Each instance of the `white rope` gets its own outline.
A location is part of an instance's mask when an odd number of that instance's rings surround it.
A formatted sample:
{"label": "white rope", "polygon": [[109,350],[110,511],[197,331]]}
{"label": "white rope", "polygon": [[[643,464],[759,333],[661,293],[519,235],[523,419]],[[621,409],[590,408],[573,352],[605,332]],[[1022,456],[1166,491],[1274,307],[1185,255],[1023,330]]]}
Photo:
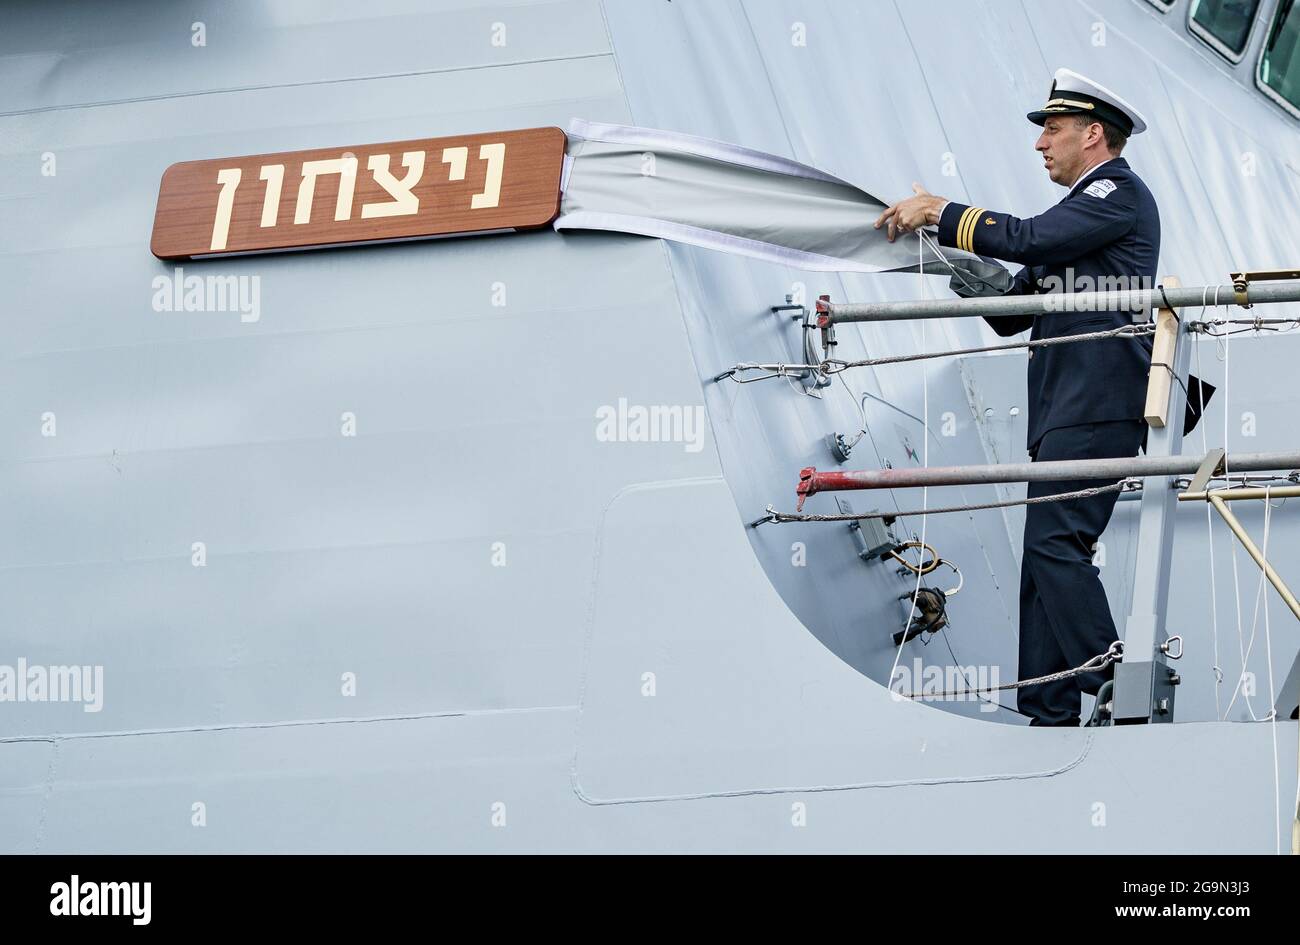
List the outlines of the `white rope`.
{"label": "white rope", "polygon": [[[919,238],[918,253],[918,273],[923,297],[928,297],[927,287],[924,280],[922,256],[922,246],[928,247],[947,267],[954,277],[967,288],[971,288],[971,284],[950,261],[939,244],[922,228],[916,230]],[[923,412],[923,419],[925,442],[923,465],[928,466],[929,429],[928,424],[928,375],[925,371],[925,366],[923,362],[923,382],[925,389],[925,404]],[[926,514],[928,502],[928,486],[923,491],[922,510],[922,540],[924,540],[926,523]],[[955,663],[960,667],[947,636],[947,627],[943,628],[944,637]],[[1000,701],[992,701],[991,704],[1003,709],[1019,712],[1019,710],[1002,705]],[[925,347],[925,325],[927,320],[922,320],[922,351]],[[918,582],[912,598],[914,612],[916,598],[919,593],[919,573]],[[901,653],[901,649],[906,640],[904,640],[895,655],[895,668]],[[910,612],[904,630],[906,636],[906,628],[911,625],[912,615]],[[963,679],[969,687],[970,681],[962,671]],[[991,701],[975,693],[983,701]],[[1034,347],[1031,342],[1023,347]],[[889,678],[893,679],[893,669]]]}
{"label": "white rope", "polygon": [[797,393],[801,395],[812,397],[816,399],[821,399],[820,394],[815,388],[806,388],[787,373],[782,376],[784,376],[789,386]]}
{"label": "white rope", "polygon": [[[1206,510],[1210,568],[1214,657],[1216,716],[1226,719],[1244,682],[1250,650],[1253,646],[1260,594],[1263,599],[1270,710],[1264,720],[1272,720],[1270,730],[1273,752],[1274,820],[1275,854],[1281,855],[1282,821],[1280,802],[1280,781],[1277,736],[1277,715],[1271,646],[1271,629],[1267,593],[1262,590],[1267,573],[1261,568],[1260,584],[1257,593],[1255,618],[1252,622],[1250,647],[1242,651],[1242,632],[1236,548],[1238,543],[1230,538],[1230,550],[1232,558],[1241,670],[1227,709],[1220,716],[1220,688],[1223,676],[1219,661],[1219,647],[1217,621],[1217,586],[1215,577],[1212,511],[1208,502]],[[1224,333],[1222,343],[1224,371],[1223,386],[1224,426],[1223,445],[1224,449],[1223,472],[1225,479],[1229,477],[1228,456],[1230,333]],[[1269,486],[1265,484],[1264,534],[1261,551],[1262,558],[1267,564],[1272,510]],[[1202,416],[1202,456],[1208,453],[1206,418]],[[1200,342],[1198,337],[1195,349],[1198,373],[1204,383],[1204,375],[1201,369]],[[1300,820],[1300,779],[1297,780],[1296,817]],[[1244,700],[1253,721],[1262,721],[1257,718],[1247,694]],[[1203,320],[1207,301],[1207,289],[1203,294],[1203,304],[1199,318]],[[1219,287],[1215,286],[1215,306],[1219,308]],[[1203,389],[1198,389],[1203,411],[1204,397]]]}
{"label": "white rope", "polygon": [[[888,678],[892,680],[896,672],[903,648],[908,641],[907,631],[917,613],[917,601],[921,585],[922,571],[918,566],[915,586],[900,642],[897,648]],[[928,370],[926,362],[922,361],[923,393],[922,436],[923,440],[922,461],[923,468],[928,466],[929,442],[928,411]],[[924,486],[922,496],[920,546],[917,550],[919,565],[923,564],[927,524],[928,486]],[[918,236],[918,282],[922,298],[928,297],[923,264],[924,240]],[[926,345],[926,324],[928,320],[921,319],[922,350]]]}
{"label": "white rope", "polygon": [[[1241,653],[1242,668],[1236,680],[1233,695],[1225,712],[1225,719],[1235,703],[1237,696],[1241,694],[1252,722],[1268,721],[1268,715],[1262,718],[1256,715],[1250,694],[1244,691],[1244,685],[1249,668],[1249,663],[1256,635],[1264,577],[1261,573],[1261,580],[1257,588],[1256,600],[1249,641],[1245,640],[1244,632],[1239,633],[1239,649]],[[1234,541],[1233,546],[1235,551],[1236,544]]]}
{"label": "white rope", "polygon": [[[1267,576],[1265,570],[1261,566],[1259,579],[1257,586],[1250,636],[1244,652],[1242,673],[1238,681],[1238,693],[1234,693],[1233,699],[1229,704],[1229,711],[1235,702],[1236,696],[1241,690],[1241,684],[1244,680],[1249,659],[1252,653],[1254,643],[1256,639],[1261,603],[1264,608],[1267,622],[1267,605],[1266,580]],[[1267,563],[1267,546],[1271,505],[1266,498],[1264,547],[1261,551],[1261,555]],[[1251,714],[1252,720],[1257,722],[1270,720],[1268,714],[1262,719],[1255,716],[1252,709]],[[1266,496],[1271,486],[1265,486]]]}
{"label": "white rope", "polygon": [[[1274,813],[1276,824],[1276,854],[1281,855],[1281,829],[1280,790],[1277,736],[1277,708],[1273,672],[1273,662],[1271,648],[1271,634],[1268,604],[1268,595],[1266,591],[1264,598],[1266,653],[1268,668],[1270,715],[1274,724],[1270,725],[1273,753],[1274,795]],[[1271,515],[1270,486],[1265,485],[1264,533],[1261,554],[1266,563],[1268,560],[1268,549]]]}
{"label": "white rope", "polygon": [[841,373],[838,376],[843,387],[854,401],[860,415],[860,428],[857,434],[845,444],[848,450],[854,449],[866,434],[867,420],[864,402],[866,398],[865,394],[861,397],[856,396]]}
{"label": "white rope", "polygon": [[[1261,721],[1256,715],[1249,695],[1241,691],[1247,669],[1248,652],[1246,648],[1241,609],[1240,576],[1238,564],[1238,542],[1232,540],[1229,545],[1232,568],[1240,665],[1240,670],[1234,688],[1233,696],[1224,712],[1224,720],[1231,710],[1239,694],[1243,695],[1248,712],[1253,721]],[[1230,336],[1223,336],[1224,380],[1223,384],[1224,424],[1223,428],[1224,464],[1224,477],[1230,475],[1228,442],[1230,409]],[[1216,308],[1220,308],[1219,295],[1220,287],[1215,285],[1214,302]],[[1207,297],[1208,287],[1203,292],[1203,301]]]}
{"label": "white rope", "polygon": [[[1236,696],[1242,689],[1257,633],[1258,623],[1261,605],[1261,600],[1266,609],[1267,600],[1266,587],[1266,572],[1261,567],[1259,580],[1257,586],[1250,636],[1245,646],[1242,670],[1238,680],[1238,688],[1229,704],[1229,711],[1235,702]],[[1249,695],[1246,695],[1246,702],[1253,722],[1266,721],[1270,718],[1267,714],[1263,719],[1256,716],[1252,706],[1249,701]],[[1265,513],[1265,530],[1266,534],[1265,547],[1260,553],[1266,557],[1268,509]]]}
{"label": "white rope", "polygon": [[[1216,706],[1216,718],[1222,718],[1221,699],[1221,689],[1223,674],[1220,664],[1217,618],[1217,583],[1215,573],[1215,560],[1213,510],[1210,503],[1206,502],[1207,545],[1209,553],[1209,561],[1213,642],[1213,658],[1212,669],[1216,679],[1214,691]],[[1198,393],[1201,403],[1201,424],[1202,456],[1209,453],[1207,436],[1208,418],[1204,417],[1204,386],[1198,386]],[[1201,339],[1198,333],[1195,340],[1195,353],[1198,375],[1204,385],[1204,375],[1201,362]],[[1203,305],[1200,318],[1203,318],[1205,309]]]}
{"label": "white rope", "polygon": [[[1239,574],[1237,567],[1236,541],[1230,541],[1232,558],[1241,668],[1231,701],[1220,718],[1226,718],[1241,693],[1252,721],[1271,721],[1270,731],[1273,760],[1273,809],[1275,854],[1281,855],[1283,829],[1280,801],[1280,770],[1277,740],[1277,721],[1276,696],[1271,645],[1271,626],[1268,596],[1265,586],[1266,572],[1261,568],[1249,643],[1243,647],[1243,633],[1241,620]],[[1250,655],[1255,641],[1261,598],[1264,614],[1266,653],[1270,709],[1263,720],[1257,716],[1249,697],[1243,690]],[[1214,635],[1216,686],[1216,716],[1219,710],[1219,685],[1222,680],[1219,658],[1217,626],[1217,599],[1214,566],[1213,532],[1211,510],[1207,502],[1212,603],[1212,623]],[[1223,342],[1224,384],[1224,477],[1229,475],[1227,456],[1229,413],[1228,407],[1230,355],[1230,336],[1225,333]],[[1260,557],[1267,563],[1271,524],[1271,486],[1265,484],[1264,532]],[[1204,419],[1202,429],[1203,454],[1208,452]],[[1296,810],[1300,814],[1300,780],[1297,785]],[[1201,368],[1199,338],[1196,349],[1198,372]],[[1216,286],[1216,307],[1218,303],[1218,290]]]}
{"label": "white rope", "polygon": [[930,248],[933,253],[945,264],[952,273],[954,277],[961,281],[965,287],[971,288],[971,284],[951,262],[943,252],[941,247],[933,240],[929,236],[923,229],[917,229],[917,233],[923,243]]}
{"label": "white rope", "polygon": [[[923,248],[928,247],[948,268],[956,279],[969,288],[970,284],[948,259],[940,246],[932,240],[924,230],[918,228],[918,280],[923,298],[929,298],[928,287],[924,280],[923,263]],[[928,458],[930,434],[928,423],[928,374],[923,363],[923,435],[925,442],[923,449],[923,466],[928,468]],[[912,603],[904,628],[904,637],[916,613],[916,601],[919,594],[921,573],[918,569],[916,585],[911,599]],[[945,626],[942,630],[945,642],[956,665],[968,687],[973,684],[955,655]],[[925,540],[928,511],[928,486],[923,491],[922,508],[918,511],[922,518],[921,542]],[[988,699],[972,688],[978,699],[1000,709],[1018,712],[1018,710],[1002,705],[1000,701]],[[908,640],[904,639],[900,643],[889,678],[894,678],[902,648]],[[926,347],[926,322],[922,319],[922,350]],[[924,548],[918,549],[919,561],[923,561]],[[1026,683],[1019,683],[999,688],[1010,689]],[[964,576],[957,587],[958,591],[964,583]],[[866,424],[864,412],[863,423],[864,433]]]}
{"label": "white rope", "polygon": [[[1268,606],[1268,596],[1265,584],[1266,574],[1261,567],[1260,585],[1257,589],[1256,608],[1251,630],[1251,639],[1245,653],[1248,661],[1254,643],[1261,599],[1264,612],[1266,647],[1266,657],[1268,664],[1269,698],[1270,709],[1263,719],[1256,718],[1252,708],[1251,715],[1254,722],[1271,721],[1271,735],[1273,752],[1275,843],[1277,854],[1281,853],[1280,786],[1276,726],[1277,721],[1276,700],[1271,651],[1271,631]],[[1264,533],[1261,550],[1261,556],[1267,563],[1272,507],[1269,493],[1272,486],[1265,485]],[[1245,672],[1243,667],[1243,680]]]}
{"label": "white rope", "polygon": [[[961,279],[962,284],[970,288],[970,283],[949,260],[940,246],[922,229],[917,229],[919,240],[917,251],[919,281],[923,297],[928,299],[928,287],[923,273],[922,248],[927,246],[946,265],[956,278]],[[922,413],[923,437],[927,439],[923,450],[923,465],[930,465],[930,377],[924,370],[923,364],[924,406]],[[944,636],[944,642],[953,658],[953,663],[962,674],[962,680],[971,687],[970,677],[966,675],[966,670],[953,651],[953,644],[948,637],[948,626],[940,629]],[[923,490],[920,506],[920,536],[923,542],[926,537],[926,519],[928,511],[928,488]],[[913,602],[904,625],[904,637],[917,609],[917,596],[920,592],[920,573],[917,572],[917,583],[910,598]],[[992,706],[1015,712],[1019,711],[1004,705],[995,699],[989,699],[979,694],[978,690],[970,689],[980,701]],[[907,641],[903,640],[894,654],[894,665],[889,674],[889,679],[893,680],[894,674],[897,670],[898,660]],[[923,319],[922,324],[922,348],[926,347],[926,326]],[[961,584],[956,585],[958,591],[966,581],[966,577],[961,577]],[[866,416],[863,412],[862,427],[866,430]],[[919,549],[917,553],[923,557],[917,560],[924,560],[924,549]],[[962,498],[966,497],[965,490],[962,490]],[[893,508],[898,508],[897,499]]]}

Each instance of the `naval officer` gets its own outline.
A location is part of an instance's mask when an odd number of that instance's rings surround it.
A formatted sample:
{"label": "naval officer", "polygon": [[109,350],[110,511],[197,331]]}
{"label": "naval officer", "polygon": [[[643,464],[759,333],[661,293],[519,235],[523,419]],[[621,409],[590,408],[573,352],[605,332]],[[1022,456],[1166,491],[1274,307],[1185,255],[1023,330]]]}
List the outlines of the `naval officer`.
{"label": "naval officer", "polygon": [[[1160,242],[1159,212],[1153,195],[1121,155],[1129,136],[1147,128],[1139,112],[1112,91],[1068,69],[1057,70],[1045,105],[1026,117],[1044,129],[1035,144],[1051,181],[1068,189],[1059,203],[1036,216],[1023,218],[930,195],[915,184],[916,194],[888,208],[874,224],[888,227],[888,238],[937,223],[941,244],[1021,264],[1007,295],[1154,286]],[[1097,568],[1092,563],[1093,548],[1110,519],[1118,495],[1114,492],[1086,498],[1027,505],[1020,592],[1019,676],[1023,680],[1074,667],[1105,651],[1118,636]],[[1152,345],[1146,337],[1107,339],[1029,349],[1027,450],[1034,462],[1135,456],[1145,439],[1144,405]],[[1094,694],[1111,670],[1017,689],[1019,711],[1031,717],[1031,725],[1079,726],[1082,690]],[[985,317],[996,333],[1007,337],[1030,328],[1032,340],[1103,330],[1133,323],[1131,312],[1066,311],[1044,315]],[[1029,483],[1030,497],[1105,485],[1097,480]]]}

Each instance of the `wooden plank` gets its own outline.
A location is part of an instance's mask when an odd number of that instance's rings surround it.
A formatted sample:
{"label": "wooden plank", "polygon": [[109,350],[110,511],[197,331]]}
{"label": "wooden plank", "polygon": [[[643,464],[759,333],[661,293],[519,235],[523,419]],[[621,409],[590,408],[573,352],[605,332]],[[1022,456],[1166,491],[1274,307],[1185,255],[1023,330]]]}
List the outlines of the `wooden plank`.
{"label": "wooden plank", "polygon": [[[1178,336],[1178,322],[1174,311],[1163,307],[1158,310],[1156,318],[1157,328],[1153,341],[1152,364],[1149,374],[1148,388],[1144,414],[1147,423],[1152,427],[1163,428],[1166,424],[1170,393],[1173,380],[1172,369]],[[1160,283],[1170,288],[1181,286],[1181,281],[1175,276],[1164,276]]]}
{"label": "wooden plank", "polygon": [[382,241],[405,240],[536,228],[548,225],[558,213],[566,136],[558,126],[186,162],[171,165],[162,176],[151,243],[152,254],[162,259],[182,259]]}

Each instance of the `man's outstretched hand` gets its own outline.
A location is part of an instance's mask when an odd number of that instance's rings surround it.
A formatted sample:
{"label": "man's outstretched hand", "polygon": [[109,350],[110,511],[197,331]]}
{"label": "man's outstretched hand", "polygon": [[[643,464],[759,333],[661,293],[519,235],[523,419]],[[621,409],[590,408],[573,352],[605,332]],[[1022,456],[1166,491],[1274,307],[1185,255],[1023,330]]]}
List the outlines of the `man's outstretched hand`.
{"label": "man's outstretched hand", "polygon": [[892,243],[899,233],[906,234],[927,225],[938,224],[942,208],[947,201],[942,197],[929,194],[919,183],[913,183],[913,190],[915,195],[898,202],[886,209],[875,222],[874,228],[878,229],[887,223],[887,238]]}

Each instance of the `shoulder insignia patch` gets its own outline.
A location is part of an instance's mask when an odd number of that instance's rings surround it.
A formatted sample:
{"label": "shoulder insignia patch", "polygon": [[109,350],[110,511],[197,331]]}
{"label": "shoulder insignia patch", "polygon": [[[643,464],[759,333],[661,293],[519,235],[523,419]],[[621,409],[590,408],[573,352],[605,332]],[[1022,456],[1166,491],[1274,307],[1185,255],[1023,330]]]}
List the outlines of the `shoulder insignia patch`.
{"label": "shoulder insignia patch", "polygon": [[1103,199],[1117,189],[1117,185],[1108,179],[1101,179],[1094,182],[1087,187],[1084,192],[1098,198]]}

